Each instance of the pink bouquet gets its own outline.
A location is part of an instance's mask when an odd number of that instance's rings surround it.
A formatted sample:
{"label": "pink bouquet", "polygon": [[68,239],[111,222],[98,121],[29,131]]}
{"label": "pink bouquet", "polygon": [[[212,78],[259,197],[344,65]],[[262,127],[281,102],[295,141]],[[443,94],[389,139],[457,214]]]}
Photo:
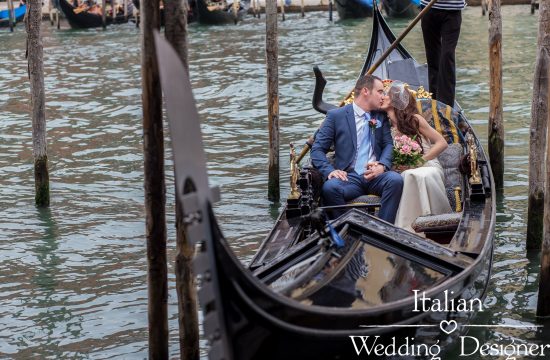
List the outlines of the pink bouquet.
{"label": "pink bouquet", "polygon": [[410,137],[406,135],[402,135],[394,137],[393,160],[394,168],[398,170],[401,169],[415,167],[423,163],[422,158],[422,149],[418,142],[415,140],[416,136]]}

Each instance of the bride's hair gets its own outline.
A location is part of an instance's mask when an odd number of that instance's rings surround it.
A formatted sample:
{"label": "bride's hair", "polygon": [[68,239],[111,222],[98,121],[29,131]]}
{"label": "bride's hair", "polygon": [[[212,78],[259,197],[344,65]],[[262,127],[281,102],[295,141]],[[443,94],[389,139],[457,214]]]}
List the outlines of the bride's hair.
{"label": "bride's hair", "polygon": [[415,99],[406,87],[402,90],[409,92],[408,101],[402,110],[398,107],[394,106],[394,99],[390,91],[390,96],[391,104],[394,108],[396,119],[396,123],[397,129],[401,134],[406,135],[411,137],[416,135],[416,139],[422,148],[421,139],[421,135],[419,129],[419,120],[415,115],[419,114],[417,108]]}

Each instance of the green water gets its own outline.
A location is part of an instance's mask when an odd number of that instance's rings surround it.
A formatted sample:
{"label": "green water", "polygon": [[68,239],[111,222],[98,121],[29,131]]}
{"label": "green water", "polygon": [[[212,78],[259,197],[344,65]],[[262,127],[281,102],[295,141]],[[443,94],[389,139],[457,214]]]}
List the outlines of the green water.
{"label": "green water", "polygon": [[[55,30],[44,23],[44,51],[51,191],[51,208],[40,211],[34,207],[32,144],[24,28],[20,25],[13,34],[0,30],[0,358],[72,359],[147,358],[147,306],[145,228],[144,224],[139,30],[130,24],[89,31]],[[236,26],[189,28],[190,73],[198,108],[201,115],[211,184],[222,186],[222,199],[215,209],[224,231],[240,258],[246,263],[273,224],[281,205],[267,202],[267,119],[265,67],[265,19],[249,19]],[[505,189],[498,206],[495,257],[492,279],[484,311],[475,319],[477,325],[535,324],[538,258],[525,254],[530,109],[538,25],[528,5],[503,7],[505,159]],[[336,103],[350,90],[361,67],[368,48],[371,20],[329,23],[327,13],[307,13],[304,20],[297,14],[287,14],[285,23],[279,23],[280,105],[282,184],[283,199],[289,190],[286,180],[288,142],[301,143],[324,118],[310,108],[313,86],[312,65],[320,65],[328,81],[325,101]],[[481,8],[469,8],[464,12],[462,31],[457,51],[457,98],[486,145],[489,95],[488,76],[488,18],[481,16]],[[533,329],[493,327],[472,329],[471,334],[488,341],[544,342]],[[169,322],[171,356],[178,357],[177,324],[177,299],[174,289],[175,278],[170,264]],[[425,60],[419,27],[404,40],[405,47],[421,62]],[[173,264],[174,253],[173,190],[168,186],[169,258]],[[406,26],[407,20],[390,20],[390,25],[397,33]],[[167,161],[168,184],[172,182],[171,162]],[[458,353],[443,358],[462,358]],[[474,359],[492,358],[469,356]]]}

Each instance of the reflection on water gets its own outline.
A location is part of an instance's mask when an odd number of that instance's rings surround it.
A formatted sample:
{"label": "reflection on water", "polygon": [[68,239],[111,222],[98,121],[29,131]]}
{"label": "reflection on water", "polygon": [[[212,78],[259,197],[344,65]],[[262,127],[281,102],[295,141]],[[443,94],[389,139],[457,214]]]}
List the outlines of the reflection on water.
{"label": "reflection on water", "polygon": [[[22,25],[12,34],[0,32],[0,358],[143,358],[147,356],[147,305],[144,227],[139,33],[131,24],[111,27],[107,30],[55,31],[44,22],[44,55],[52,203],[50,211],[37,211],[33,205],[32,143],[25,55],[25,35]],[[216,207],[222,227],[240,258],[247,262],[273,223],[280,205],[267,202],[267,119],[264,43],[265,19],[249,19],[238,26],[189,28],[191,78],[203,127],[211,183],[222,186],[222,200]],[[538,24],[527,6],[503,6],[504,110],[506,132],[505,191],[499,207],[493,279],[485,310],[475,321],[488,324],[534,324],[538,258],[524,255],[530,103]],[[325,13],[308,13],[305,19],[290,15],[279,27],[280,72],[281,161],[283,174],[288,170],[286,146],[290,141],[302,142],[324,118],[311,109],[310,102],[313,86],[312,65],[320,65],[328,81],[325,101],[336,103],[351,87],[367,52],[371,20],[329,23]],[[481,17],[479,8],[469,8],[464,12],[463,27],[457,54],[457,97],[483,140],[486,136],[488,112],[487,17]],[[498,328],[470,331],[482,339],[512,338],[530,341],[544,335],[528,330]],[[176,296],[174,292],[174,275],[170,275],[169,307],[172,357],[178,356]],[[424,59],[420,28],[415,28],[403,43],[417,59]],[[169,209],[169,255],[172,260],[175,254],[173,211]],[[392,20],[390,26],[401,31],[408,21]],[[173,206],[173,192],[168,186],[168,206]],[[290,190],[282,175],[283,197]],[[168,182],[172,181],[171,162],[167,161]]]}

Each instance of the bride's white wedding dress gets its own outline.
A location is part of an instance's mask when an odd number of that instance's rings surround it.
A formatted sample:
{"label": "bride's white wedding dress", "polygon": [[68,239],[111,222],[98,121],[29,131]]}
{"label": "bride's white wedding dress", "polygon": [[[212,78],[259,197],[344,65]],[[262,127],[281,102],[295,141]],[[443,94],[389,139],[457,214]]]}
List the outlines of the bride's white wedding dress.
{"label": "bride's white wedding dress", "polygon": [[[422,167],[406,170],[401,173],[404,181],[404,185],[399,207],[396,216],[395,225],[410,231],[414,232],[411,225],[417,217],[421,216],[448,213],[452,211],[446,193],[444,185],[444,175],[442,166],[437,159],[427,161]],[[430,141],[422,136],[422,145],[424,153],[428,153],[431,147]],[[391,135],[395,135],[394,130]]]}

